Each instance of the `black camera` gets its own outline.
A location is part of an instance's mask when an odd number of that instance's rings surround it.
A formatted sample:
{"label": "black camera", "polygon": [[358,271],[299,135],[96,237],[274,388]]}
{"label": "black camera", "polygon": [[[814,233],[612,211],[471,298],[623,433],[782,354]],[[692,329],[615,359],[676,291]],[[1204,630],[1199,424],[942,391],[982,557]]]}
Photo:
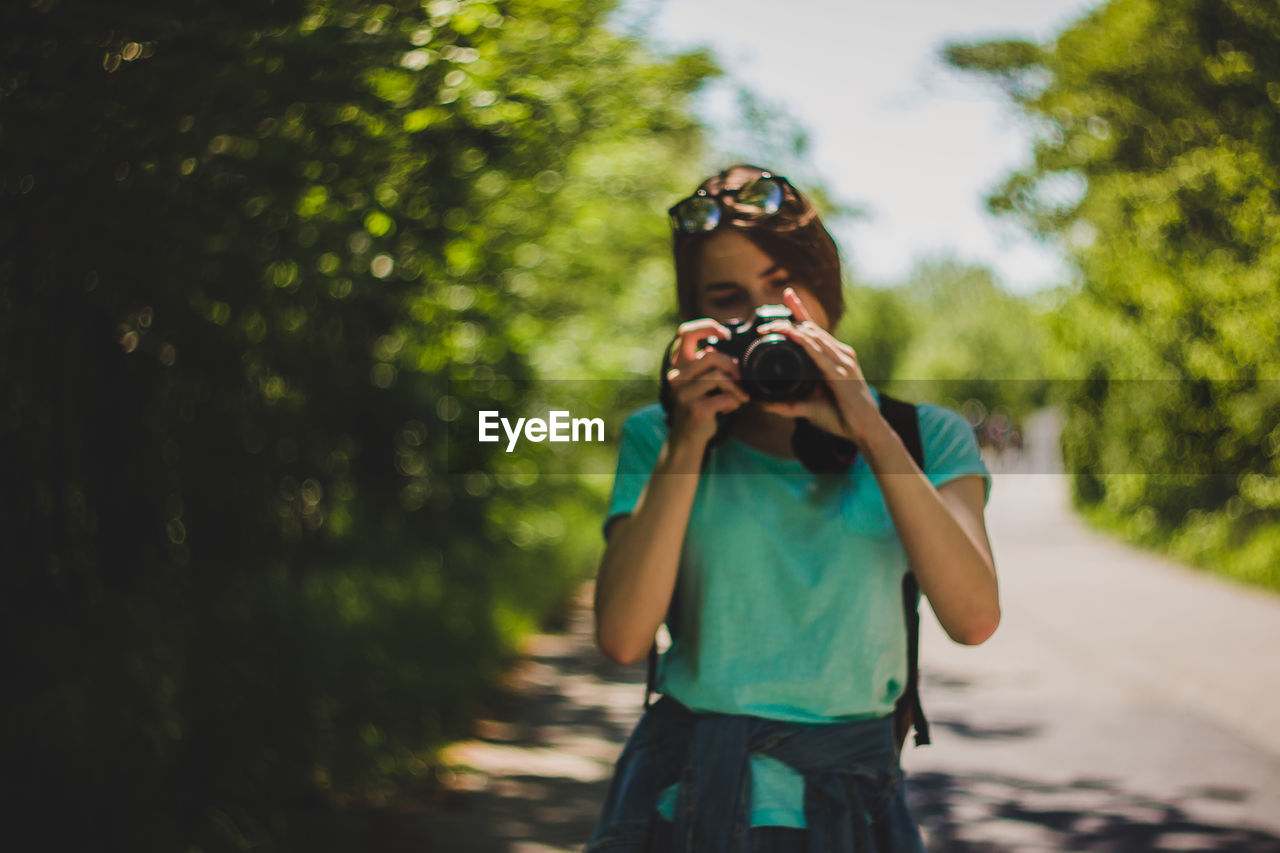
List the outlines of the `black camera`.
{"label": "black camera", "polygon": [[706,339],[706,343],[715,349],[739,360],[740,384],[752,399],[771,402],[785,402],[806,399],[812,394],[821,378],[820,370],[801,345],[777,332],[760,334],[759,327],[776,320],[795,320],[790,310],[781,305],[765,305],[757,308],[752,319],[724,324],[731,330],[727,340],[714,336]]}

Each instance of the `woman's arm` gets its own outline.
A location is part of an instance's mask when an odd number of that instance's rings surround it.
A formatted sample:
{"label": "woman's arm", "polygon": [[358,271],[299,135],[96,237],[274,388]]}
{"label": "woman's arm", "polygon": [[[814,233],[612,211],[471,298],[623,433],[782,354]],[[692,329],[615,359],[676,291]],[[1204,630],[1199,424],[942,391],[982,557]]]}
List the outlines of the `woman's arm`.
{"label": "woman's arm", "polygon": [[881,414],[852,349],[812,322],[801,301],[789,289],[783,298],[798,322],[770,324],[760,330],[781,332],[804,347],[822,371],[828,393],[803,402],[766,404],[766,408],[779,414],[808,417],[821,428],[856,442],[875,475],[919,585],[951,639],[964,644],[981,644],[996,630],[1000,617],[996,573],[983,517],[984,488],[980,477],[964,476],[935,489],[914,461],[903,442]]}
{"label": "woman's arm", "polygon": [[738,368],[730,357],[713,349],[697,350],[698,341],[713,334],[728,336],[728,329],[708,318],[683,324],[668,376],[673,398],[670,432],[652,472],[630,516],[615,521],[608,530],[608,542],[597,575],[594,606],[597,644],[608,657],[625,665],[641,659],[651,647],[656,630],[666,616],[675,587],[679,559],[708,441],[717,429],[717,414],[734,410],[749,398],[737,384]]}
{"label": "woman's arm", "polygon": [[997,577],[983,517],[984,485],[980,476],[964,476],[935,488],[917,466],[897,433],[884,421],[883,427],[864,436],[864,449],[920,587],[943,628],[955,642],[974,645],[984,642],[995,632],[1000,620]]}
{"label": "woman's arm", "polygon": [[665,617],[673,595],[680,553],[699,477],[702,449],[686,444],[674,447],[667,441],[631,516],[620,518],[609,527],[608,542],[597,575],[595,591],[596,642],[605,655],[621,664],[631,664],[647,655],[656,631]]}

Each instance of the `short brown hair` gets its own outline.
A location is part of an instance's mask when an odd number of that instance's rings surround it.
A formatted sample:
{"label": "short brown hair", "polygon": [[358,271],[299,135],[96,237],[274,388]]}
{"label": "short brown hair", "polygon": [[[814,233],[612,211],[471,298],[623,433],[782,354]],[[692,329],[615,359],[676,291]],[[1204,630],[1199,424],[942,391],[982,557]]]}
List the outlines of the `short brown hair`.
{"label": "short brown hair", "polygon": [[[733,217],[729,208],[721,226],[735,228],[798,281],[806,285],[822,305],[833,328],[845,312],[838,247],[821,221],[813,204],[784,180],[784,199],[778,213],[762,218]],[[677,295],[681,319],[687,320],[702,316],[698,306],[697,263],[700,249],[715,231],[688,233],[675,230],[673,240]],[[737,164],[704,181],[699,188],[714,196],[724,190],[734,190],[770,171],[749,164]]]}

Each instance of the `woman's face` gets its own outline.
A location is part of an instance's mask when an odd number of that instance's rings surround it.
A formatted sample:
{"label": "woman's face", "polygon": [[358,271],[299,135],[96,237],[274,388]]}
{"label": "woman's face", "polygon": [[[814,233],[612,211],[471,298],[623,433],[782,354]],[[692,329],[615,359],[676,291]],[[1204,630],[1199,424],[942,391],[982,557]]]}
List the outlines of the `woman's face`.
{"label": "woman's face", "polygon": [[805,283],[793,280],[789,273],[741,233],[730,229],[723,229],[714,233],[703,245],[697,259],[697,297],[701,316],[709,317],[723,323],[736,319],[748,319],[760,305],[783,304],[783,292],[786,287],[792,287],[805,306],[813,320],[823,328],[829,330],[828,315]]}

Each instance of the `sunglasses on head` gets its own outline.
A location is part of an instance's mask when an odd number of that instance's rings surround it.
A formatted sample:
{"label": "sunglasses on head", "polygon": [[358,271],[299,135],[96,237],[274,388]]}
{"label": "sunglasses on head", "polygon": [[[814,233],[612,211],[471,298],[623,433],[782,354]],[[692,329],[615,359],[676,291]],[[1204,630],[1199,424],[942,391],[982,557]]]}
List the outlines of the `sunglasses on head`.
{"label": "sunglasses on head", "polygon": [[785,195],[785,188],[789,183],[786,178],[765,172],[736,189],[725,189],[713,194],[702,189],[671,207],[668,212],[674,229],[683,233],[695,233],[711,231],[718,227],[724,219],[724,211],[737,218],[763,218],[776,214],[781,208]]}

